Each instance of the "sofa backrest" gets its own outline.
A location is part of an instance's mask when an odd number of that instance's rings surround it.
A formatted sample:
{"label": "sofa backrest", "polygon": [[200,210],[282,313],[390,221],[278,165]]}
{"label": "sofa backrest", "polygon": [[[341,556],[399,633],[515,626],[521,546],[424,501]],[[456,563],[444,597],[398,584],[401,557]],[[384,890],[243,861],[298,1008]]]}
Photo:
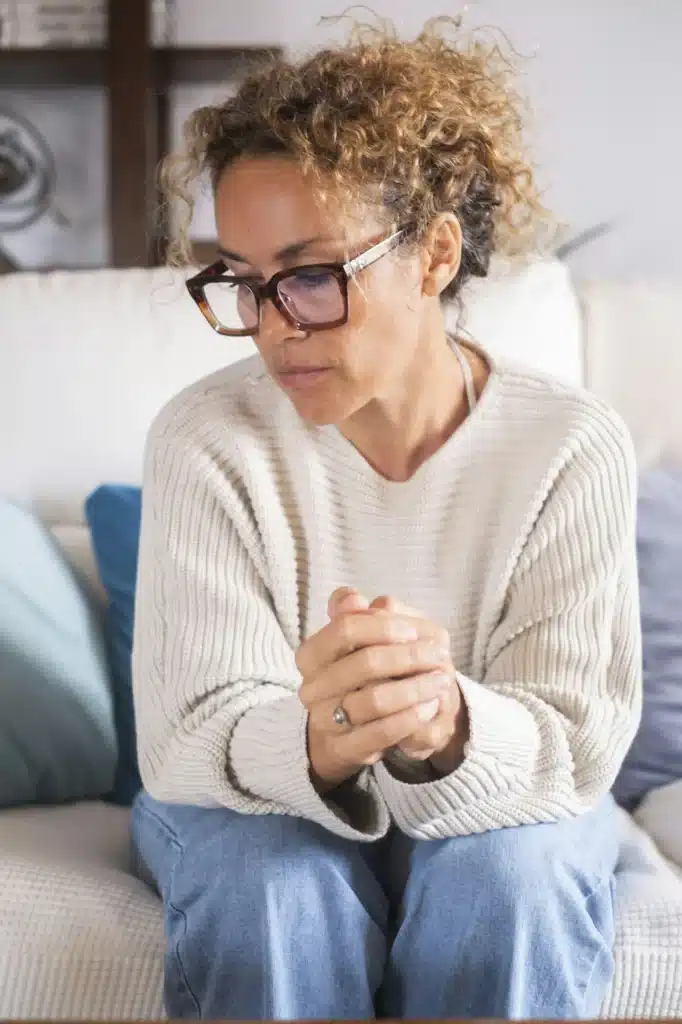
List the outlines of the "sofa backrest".
{"label": "sofa backrest", "polygon": [[682,466],[682,280],[619,282],[595,281],[584,284],[579,290],[584,322],[584,363],[586,384],[619,411],[631,430],[641,468],[657,465]]}
{"label": "sofa backrest", "polygon": [[[226,339],[213,333],[185,291],[183,273],[164,268],[149,270],[115,270],[15,274],[0,278],[0,494],[31,504],[49,523],[67,527],[83,523],[83,500],[101,482],[134,483],[140,480],[144,439],[151,420],[164,402],[188,383],[254,351],[250,341]],[[575,382],[581,379],[581,333],[577,301],[565,268],[557,263],[538,263],[511,277],[475,282],[467,298],[466,329],[493,353],[501,353]]]}

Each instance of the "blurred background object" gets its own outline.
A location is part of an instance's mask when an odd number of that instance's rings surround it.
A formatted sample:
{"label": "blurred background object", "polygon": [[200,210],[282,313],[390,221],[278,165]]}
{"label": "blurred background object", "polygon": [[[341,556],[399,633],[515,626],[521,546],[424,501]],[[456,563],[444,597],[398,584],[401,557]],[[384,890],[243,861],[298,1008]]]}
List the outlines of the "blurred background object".
{"label": "blurred background object", "polygon": [[[162,5],[150,0],[108,0],[106,45],[27,47],[0,50],[1,103],[28,118],[48,141],[58,169],[58,200],[73,221],[67,230],[45,217],[4,242],[6,251],[24,267],[142,265],[162,259],[165,225],[152,217],[157,196],[153,171],[162,153],[179,141],[183,121],[192,108],[225,96],[237,84],[248,63],[276,50],[295,56],[345,37],[353,20],[372,21],[375,15],[393,21],[400,36],[413,37],[429,16],[462,14],[464,34],[480,28],[488,38],[502,31],[520,55],[521,85],[535,114],[527,129],[546,203],[563,226],[560,254],[580,276],[673,277],[682,270],[681,217],[676,201],[678,168],[682,158],[682,136],[677,131],[682,81],[679,42],[682,37],[681,0],[599,0],[472,0],[466,5],[460,0],[373,0],[367,5],[349,6],[344,0],[178,0]],[[200,194],[193,227],[200,261],[216,250],[211,195]],[[4,45],[15,39],[18,8],[44,7],[46,0],[0,0],[0,14],[9,28],[0,31]],[[62,5],[96,12],[102,0]]]}
{"label": "blurred background object", "polygon": [[9,234],[27,229],[47,213],[51,213],[59,225],[67,226],[68,220],[53,206],[56,181],[56,172],[53,156],[44,138],[27,119],[12,112],[0,109],[0,270],[16,269],[16,264],[1,248],[2,239]]}

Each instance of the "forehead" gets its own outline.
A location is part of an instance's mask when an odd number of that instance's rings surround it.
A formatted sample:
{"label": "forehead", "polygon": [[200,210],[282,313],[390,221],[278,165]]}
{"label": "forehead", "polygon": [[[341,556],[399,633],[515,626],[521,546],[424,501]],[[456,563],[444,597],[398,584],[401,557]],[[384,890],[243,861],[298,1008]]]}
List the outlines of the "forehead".
{"label": "forehead", "polygon": [[294,161],[277,157],[242,157],[225,170],[217,186],[215,198],[215,210],[219,239],[222,246],[245,255],[254,263],[264,262],[274,253],[305,238],[332,239],[350,246],[378,224],[376,213],[364,205],[351,212],[342,212],[340,204],[331,193],[321,196],[313,181],[305,175]]}

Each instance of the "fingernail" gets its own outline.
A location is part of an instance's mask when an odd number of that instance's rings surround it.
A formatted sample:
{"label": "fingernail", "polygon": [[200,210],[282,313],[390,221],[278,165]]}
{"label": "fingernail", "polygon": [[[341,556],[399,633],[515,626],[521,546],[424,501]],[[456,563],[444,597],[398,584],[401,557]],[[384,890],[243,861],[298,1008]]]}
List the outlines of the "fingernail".
{"label": "fingernail", "polygon": [[439,700],[437,699],[419,705],[418,712],[418,716],[420,720],[426,722],[432,720],[438,714],[439,708]]}

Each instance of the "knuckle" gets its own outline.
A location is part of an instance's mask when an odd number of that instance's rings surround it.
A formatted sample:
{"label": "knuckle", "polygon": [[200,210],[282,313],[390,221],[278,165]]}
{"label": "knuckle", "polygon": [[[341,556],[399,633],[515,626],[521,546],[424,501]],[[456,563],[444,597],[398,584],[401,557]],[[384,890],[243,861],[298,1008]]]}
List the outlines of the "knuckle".
{"label": "knuckle", "polygon": [[384,665],[384,658],[382,652],[376,647],[370,647],[363,650],[362,655],[362,669],[367,678],[372,678],[381,676]]}
{"label": "knuckle", "polygon": [[376,687],[366,692],[367,710],[372,717],[379,717],[386,713],[388,709],[388,702],[387,695],[382,687]]}
{"label": "knuckle", "polygon": [[345,653],[352,652],[356,648],[358,641],[358,626],[359,616],[349,615],[343,615],[337,622],[337,640],[339,645]]}

